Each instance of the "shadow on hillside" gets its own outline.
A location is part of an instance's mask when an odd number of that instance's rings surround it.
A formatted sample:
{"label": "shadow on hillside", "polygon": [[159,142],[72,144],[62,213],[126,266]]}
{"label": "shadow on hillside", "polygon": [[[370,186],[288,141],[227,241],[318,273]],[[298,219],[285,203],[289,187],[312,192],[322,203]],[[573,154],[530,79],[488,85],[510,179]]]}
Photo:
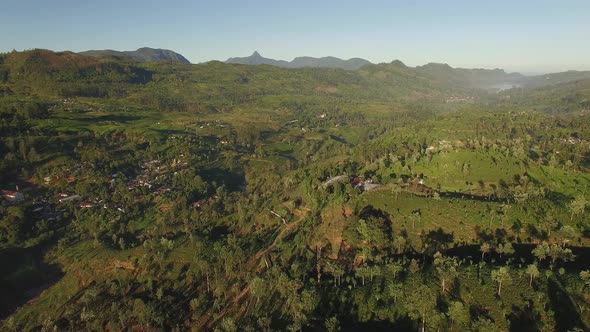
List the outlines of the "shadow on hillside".
{"label": "shadow on hillside", "polygon": [[553,279],[550,279],[548,285],[548,294],[552,309],[555,313],[556,331],[571,331],[575,328],[579,328],[585,331],[588,330],[581,318],[577,308],[573,300],[561,286],[558,282]]}
{"label": "shadow on hillside", "polygon": [[155,131],[163,135],[171,136],[172,135],[186,135],[187,133],[186,131],[177,129],[155,129]]}
{"label": "shadow on hillside", "polygon": [[329,136],[331,139],[336,141],[342,144],[349,146],[352,145],[349,142],[342,138],[331,134]]}
{"label": "shadow on hillside", "polygon": [[405,318],[400,318],[394,322],[386,321],[378,321],[356,322],[349,322],[343,321],[341,324],[341,331],[415,331],[418,323],[414,322],[407,317]]}
{"label": "shadow on hillside", "polygon": [[434,252],[446,249],[450,247],[454,241],[454,233],[447,233],[441,228],[439,228],[435,231],[431,231],[423,236],[423,240],[425,244],[427,244],[428,251],[434,253]]}
{"label": "shadow on hillside", "polygon": [[122,115],[116,115],[112,114],[110,115],[106,115],[89,118],[84,118],[76,119],[77,121],[91,123],[96,123],[106,121],[110,121],[117,122],[125,124],[128,124],[129,122],[136,121],[141,119],[143,118],[138,116]]}
{"label": "shadow on hillside", "polygon": [[532,332],[539,331],[539,327],[537,325],[538,320],[533,311],[533,303],[529,303],[521,308],[516,306],[512,305],[512,312],[509,316],[510,326],[510,331],[527,332]]}
{"label": "shadow on hillside", "polygon": [[203,179],[209,183],[213,184],[216,188],[224,185],[227,191],[231,192],[238,191],[243,191],[246,182],[244,174],[229,171],[218,167],[211,168],[202,170],[199,174]]}
{"label": "shadow on hillside", "polygon": [[33,248],[11,248],[0,251],[0,264],[3,272],[0,278],[0,319],[3,319],[11,314],[19,307],[38,296],[46,289],[52,286],[56,283],[63,277],[63,273],[57,266],[48,264],[43,261],[43,250],[40,246]]}

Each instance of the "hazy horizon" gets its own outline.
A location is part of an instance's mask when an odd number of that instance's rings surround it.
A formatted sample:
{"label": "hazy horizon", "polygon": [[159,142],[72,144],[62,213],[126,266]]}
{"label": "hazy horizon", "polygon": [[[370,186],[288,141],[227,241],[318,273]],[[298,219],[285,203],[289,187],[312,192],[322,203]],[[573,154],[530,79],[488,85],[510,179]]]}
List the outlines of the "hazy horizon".
{"label": "hazy horizon", "polygon": [[213,3],[179,1],[172,6],[165,3],[132,1],[120,2],[109,0],[98,3],[81,3],[70,0],[61,0],[56,2],[32,1],[12,2],[4,5],[0,18],[0,25],[6,33],[0,37],[0,52],[38,48],[79,52],[94,49],[134,50],[143,46],[169,49],[181,54],[194,63],[248,56],[256,49],[266,58],[289,60],[299,56],[334,56],[344,59],[359,57],[378,64],[398,59],[410,66],[423,65],[430,62],[447,63],[453,67],[495,69],[532,74],[573,70],[590,70],[590,45],[586,42],[590,28],[590,2],[574,0],[558,2],[546,1],[522,1],[518,3],[502,0],[491,3],[475,3],[468,1],[452,1],[441,3],[434,1],[370,1],[362,4],[350,1],[301,2],[285,4],[262,0],[255,6],[236,1],[221,1]]}

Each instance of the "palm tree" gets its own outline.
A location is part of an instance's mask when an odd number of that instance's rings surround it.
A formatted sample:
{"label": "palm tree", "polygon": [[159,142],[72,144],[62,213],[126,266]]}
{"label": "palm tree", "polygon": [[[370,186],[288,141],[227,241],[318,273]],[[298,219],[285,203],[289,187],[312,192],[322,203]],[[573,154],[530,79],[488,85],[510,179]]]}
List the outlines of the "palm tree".
{"label": "palm tree", "polygon": [[480,248],[480,250],[482,253],[482,262],[484,259],[485,254],[490,252],[492,248],[490,244],[486,243],[483,243]]}
{"label": "palm tree", "polygon": [[536,278],[539,274],[540,273],[536,264],[530,264],[529,266],[528,264],[526,271],[529,275],[530,276],[530,280],[529,284],[531,288],[534,278]]}
{"label": "palm tree", "polygon": [[500,267],[499,269],[492,271],[491,278],[498,283],[498,290],[497,295],[500,296],[502,288],[502,284],[509,283],[511,280],[511,276],[510,276],[508,267]]}

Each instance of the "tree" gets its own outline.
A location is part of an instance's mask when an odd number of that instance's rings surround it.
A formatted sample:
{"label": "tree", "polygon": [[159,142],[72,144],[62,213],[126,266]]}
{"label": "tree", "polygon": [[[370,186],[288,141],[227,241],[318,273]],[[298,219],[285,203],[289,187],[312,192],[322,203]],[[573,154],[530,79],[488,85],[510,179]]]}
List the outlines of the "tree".
{"label": "tree", "polygon": [[463,331],[468,330],[468,327],[471,320],[470,315],[469,308],[465,306],[462,302],[454,301],[450,303],[447,315],[451,321],[451,330],[457,327],[459,331]]}
{"label": "tree", "polygon": [[488,206],[487,208],[490,213],[490,221],[488,224],[488,228],[492,229],[492,223],[496,217],[500,215],[500,210],[496,209],[492,209]]}
{"label": "tree", "polygon": [[216,331],[225,332],[233,332],[238,331],[238,327],[234,319],[230,317],[225,317],[221,322],[218,329],[216,329]]}
{"label": "tree", "polygon": [[582,279],[583,285],[583,291],[585,288],[586,292],[590,291],[590,270],[584,270],[586,271],[581,271],[579,274],[581,281]]}
{"label": "tree", "polygon": [[563,236],[562,244],[565,246],[567,242],[571,241],[572,240],[576,237],[576,233],[573,227],[569,225],[564,225],[559,229],[559,233]]}
{"label": "tree", "polygon": [[27,227],[27,219],[25,216],[25,212],[21,206],[10,206],[7,210],[6,216],[2,219],[0,219],[0,240],[6,241],[7,243],[16,244],[26,239],[26,232],[29,227]]}
{"label": "tree", "polygon": [[21,140],[20,142],[19,140],[19,152],[22,160],[26,160],[27,154],[27,150],[26,145],[24,141],[25,140]]}
{"label": "tree", "polygon": [[570,203],[571,217],[572,221],[575,215],[576,216],[583,214],[587,205],[588,205],[588,202],[584,195],[579,195]]}
{"label": "tree", "polygon": [[406,239],[402,236],[397,236],[393,241],[393,245],[395,249],[396,247],[396,253],[400,254],[403,253],[402,248],[406,249],[405,248],[406,244]]}
{"label": "tree", "polygon": [[510,205],[504,204],[501,207],[501,217],[500,215],[501,222],[501,226],[504,227],[504,223],[507,216],[508,212],[511,207]]}
{"label": "tree", "polygon": [[529,284],[531,288],[534,278],[536,278],[540,273],[536,264],[530,264],[529,266],[528,264],[526,271],[528,275],[529,273],[530,279],[530,281]]}
{"label": "tree", "polygon": [[420,270],[419,262],[415,259],[412,259],[410,262],[408,269],[413,278],[412,279],[412,283],[414,286],[414,280],[417,274]]}
{"label": "tree", "polygon": [[252,294],[256,299],[256,303],[257,305],[260,299],[260,298],[266,294],[268,290],[266,286],[267,285],[264,279],[263,279],[259,277],[254,277],[251,281],[250,279],[249,286]]}
{"label": "tree", "polygon": [[446,284],[447,281],[451,281],[458,276],[458,269],[459,263],[456,258],[452,257],[444,257],[440,252],[436,252],[434,256],[434,265],[438,276],[441,282],[442,292],[446,293],[447,289]]}
{"label": "tree", "polygon": [[15,320],[14,316],[11,316],[10,318],[5,321],[5,324],[6,328],[14,332],[18,331],[18,325]]}
{"label": "tree", "polygon": [[358,267],[355,272],[356,277],[359,278],[359,276],[362,280],[362,284],[364,287],[365,283],[365,278],[369,276],[370,276],[370,267],[364,265]]}
{"label": "tree", "polygon": [[412,222],[412,229],[415,229],[415,225],[416,221],[421,221],[421,212],[420,210],[416,210],[411,213],[410,218]]}
{"label": "tree", "polygon": [[334,316],[327,319],[326,320],[324,324],[325,324],[326,331],[331,332],[335,332],[340,331],[340,323],[337,317],[335,316]]}
{"label": "tree", "polygon": [[499,331],[498,327],[492,321],[488,319],[483,317],[479,317],[472,325],[472,329],[473,331],[486,332],[494,332]]}
{"label": "tree", "polygon": [[404,269],[401,263],[397,261],[393,261],[385,265],[385,272],[386,276],[392,275],[392,276],[394,280],[397,278],[397,274]]}
{"label": "tree", "polygon": [[550,236],[551,236],[551,232],[554,228],[555,230],[559,224],[559,223],[553,216],[549,215],[548,214],[545,218],[545,224],[547,228],[547,235]]}
{"label": "tree", "polygon": [[398,298],[402,296],[403,294],[403,284],[395,281],[391,281],[387,283],[386,288],[385,294],[391,298],[393,298],[394,303],[397,303]]}
{"label": "tree", "polygon": [[551,268],[559,260],[566,262],[574,261],[575,257],[571,249],[563,247],[558,244],[554,244],[550,245],[545,242],[543,242],[532,250],[532,254],[540,260],[538,261],[542,261],[550,257],[551,259]]}
{"label": "tree", "polygon": [[334,279],[334,283],[338,286],[340,286],[341,282],[341,278],[344,274],[344,269],[338,264],[330,264],[326,266],[325,271],[331,273]]}
{"label": "tree", "polygon": [[270,332],[271,330],[270,326],[272,322],[270,318],[266,317],[261,317],[257,319],[257,325],[260,331],[266,332]]}
{"label": "tree", "polygon": [[542,242],[541,244],[536,246],[532,251],[531,253],[540,261],[544,260],[548,257],[549,253],[549,246],[546,242]]}
{"label": "tree", "polygon": [[334,276],[338,282],[338,286],[340,286],[340,279],[341,281],[343,274],[344,276],[344,270],[341,266],[337,265],[336,264],[333,268],[333,272]]}
{"label": "tree", "polygon": [[375,276],[380,276],[382,272],[380,266],[376,265],[369,267],[369,272],[371,280],[372,283]]}
{"label": "tree", "polygon": [[549,251],[548,254],[551,258],[551,265],[554,266],[557,261],[560,260],[564,262],[569,262],[574,260],[575,256],[571,250],[571,249],[563,247],[557,244],[554,244],[549,247]]}
{"label": "tree", "polygon": [[370,242],[370,235],[368,227],[366,221],[362,219],[359,219],[357,229],[358,232],[364,241]]}
{"label": "tree", "polygon": [[424,332],[426,328],[426,322],[427,316],[431,314],[435,311],[436,305],[436,294],[426,285],[422,284],[413,289],[408,295],[410,295],[406,299],[406,307],[408,310],[408,314],[410,318],[417,320],[421,320],[421,331]]}
{"label": "tree", "polygon": [[40,156],[39,155],[34,147],[31,147],[30,152],[29,150],[28,156],[27,158],[29,162],[36,162],[40,160]]}
{"label": "tree", "polygon": [[511,243],[509,241],[508,243],[500,244],[498,246],[496,250],[497,253],[501,256],[505,254],[508,255],[510,255],[514,253],[514,249]]}
{"label": "tree", "polygon": [[501,295],[502,285],[511,282],[511,276],[510,276],[508,267],[500,267],[499,269],[492,271],[491,276],[491,277],[498,285],[498,290],[497,295],[499,296]]}
{"label": "tree", "polygon": [[482,253],[482,262],[484,259],[485,254],[490,252],[492,248],[490,244],[488,243],[484,243],[480,246],[480,250]]}

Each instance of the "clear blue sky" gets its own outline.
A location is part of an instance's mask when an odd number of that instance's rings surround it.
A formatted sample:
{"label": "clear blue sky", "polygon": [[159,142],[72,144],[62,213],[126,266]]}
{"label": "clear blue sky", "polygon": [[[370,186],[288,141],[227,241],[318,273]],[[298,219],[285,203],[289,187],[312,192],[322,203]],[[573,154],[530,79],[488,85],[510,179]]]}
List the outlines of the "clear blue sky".
{"label": "clear blue sky", "polygon": [[570,69],[590,69],[590,0],[429,0],[383,1],[313,0],[284,1],[251,0],[170,1],[102,0],[3,0],[0,6],[0,52],[38,48],[79,51],[93,49],[133,50],[144,46],[173,49],[195,63],[214,59],[223,60],[233,56],[248,56],[256,49],[265,57],[289,60],[298,55],[321,56],[331,55],[343,58],[362,57],[374,62],[389,62],[397,58],[412,66],[433,62],[444,62],[456,67],[504,68],[526,72],[556,71]]}

